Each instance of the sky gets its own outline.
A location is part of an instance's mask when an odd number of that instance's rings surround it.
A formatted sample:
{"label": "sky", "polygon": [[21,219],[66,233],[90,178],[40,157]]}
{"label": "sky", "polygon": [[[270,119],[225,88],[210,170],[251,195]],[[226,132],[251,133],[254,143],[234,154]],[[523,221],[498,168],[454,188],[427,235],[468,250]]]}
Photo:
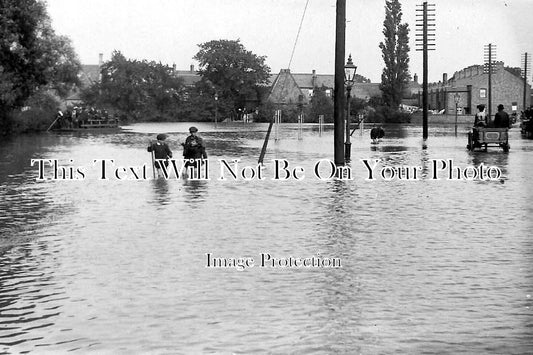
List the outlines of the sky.
{"label": "sky", "polygon": [[[198,63],[192,59],[199,49],[199,44],[218,39],[240,40],[246,49],[264,57],[273,74],[288,67],[293,73],[310,73],[313,69],[319,74],[334,74],[336,0],[47,0],[47,7],[56,33],[70,37],[82,64],[97,64],[99,53],[103,53],[104,61],[109,60],[113,51],[118,50],[131,59],[156,61],[185,70]],[[484,62],[484,47],[490,43],[496,46],[496,59],[504,62],[506,66],[520,67],[523,53],[533,53],[533,20],[533,0],[434,0],[427,3],[435,4],[435,51],[429,52],[428,67],[428,81],[433,82],[441,80],[444,72],[451,77],[455,71]],[[379,82],[384,64],[378,44],[384,39],[382,32],[385,15],[385,0],[346,0],[346,57],[351,53],[358,73],[374,82]],[[403,16],[402,22],[408,22],[410,29],[410,73],[422,79],[422,52],[415,50],[416,13],[423,1],[401,0]],[[296,41],[301,22],[301,30]]]}

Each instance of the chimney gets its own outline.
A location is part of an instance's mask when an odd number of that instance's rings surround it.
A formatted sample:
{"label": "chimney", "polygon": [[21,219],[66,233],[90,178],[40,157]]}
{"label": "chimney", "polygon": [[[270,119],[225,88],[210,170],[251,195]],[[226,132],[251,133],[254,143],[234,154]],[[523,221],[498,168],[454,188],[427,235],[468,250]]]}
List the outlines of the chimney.
{"label": "chimney", "polygon": [[447,73],[443,73],[443,84],[446,84],[448,80],[448,78]]}
{"label": "chimney", "polygon": [[418,76],[415,72],[413,79],[414,82],[417,83],[418,83]]}
{"label": "chimney", "polygon": [[312,71],[312,86],[314,89],[317,85],[316,81],[317,81],[316,71],[314,68]]}
{"label": "chimney", "polygon": [[99,53],[99,65],[100,67],[103,63],[103,53]]}
{"label": "chimney", "polygon": [[194,65],[191,64],[190,67],[190,71],[193,72],[194,72]]}
{"label": "chimney", "polygon": [[176,72],[176,65],[174,62],[172,68],[173,68],[173,72]]}

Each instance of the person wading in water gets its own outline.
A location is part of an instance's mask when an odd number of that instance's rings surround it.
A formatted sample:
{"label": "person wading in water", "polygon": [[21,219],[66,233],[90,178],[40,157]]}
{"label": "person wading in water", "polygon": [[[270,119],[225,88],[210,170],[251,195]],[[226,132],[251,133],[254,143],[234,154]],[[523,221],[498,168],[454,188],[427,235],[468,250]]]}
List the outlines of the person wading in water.
{"label": "person wading in water", "polygon": [[191,160],[203,159],[207,159],[207,155],[204,142],[202,138],[197,135],[198,129],[194,126],[189,128],[190,135],[186,138],[185,143],[182,144],[184,148],[183,155],[185,160],[187,160],[185,167],[193,166],[197,166],[195,161]]}
{"label": "person wading in water", "polygon": [[166,142],[164,142],[167,137],[165,134],[157,134],[157,141],[153,142],[150,142],[150,144],[147,148],[148,152],[152,152],[152,157],[154,166],[157,170],[157,175],[160,176],[161,172],[161,166],[158,160],[165,160],[164,164],[166,168],[169,164],[168,159],[172,157],[172,152]]}

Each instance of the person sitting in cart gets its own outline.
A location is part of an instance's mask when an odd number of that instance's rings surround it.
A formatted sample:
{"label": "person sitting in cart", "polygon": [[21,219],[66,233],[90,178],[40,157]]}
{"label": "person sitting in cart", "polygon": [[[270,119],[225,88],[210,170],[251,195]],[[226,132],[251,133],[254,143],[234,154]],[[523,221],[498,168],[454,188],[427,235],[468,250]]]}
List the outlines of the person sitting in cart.
{"label": "person sitting in cart", "polygon": [[488,125],[488,119],[487,115],[485,111],[485,105],[480,103],[477,107],[478,111],[475,116],[474,126],[477,127],[487,127]]}
{"label": "person sitting in cart", "polygon": [[498,112],[495,114],[494,123],[494,127],[497,128],[510,128],[510,119],[508,113],[504,111],[504,106],[500,103],[497,108],[498,108]]}
{"label": "person sitting in cart", "polygon": [[478,128],[483,128],[488,126],[488,119],[487,115],[485,111],[485,105],[480,103],[477,107],[478,111],[475,116],[473,132],[473,138],[476,142],[479,138],[479,133]]}

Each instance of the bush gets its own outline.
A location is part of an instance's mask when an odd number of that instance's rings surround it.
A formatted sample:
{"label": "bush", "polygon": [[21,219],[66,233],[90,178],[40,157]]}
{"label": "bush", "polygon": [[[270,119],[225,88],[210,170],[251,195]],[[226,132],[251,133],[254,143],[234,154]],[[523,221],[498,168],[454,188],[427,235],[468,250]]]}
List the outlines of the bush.
{"label": "bush", "polygon": [[268,101],[264,103],[259,107],[258,114],[256,120],[258,122],[269,122],[273,121],[274,113],[275,115],[276,105],[270,101]]}
{"label": "bush", "polygon": [[378,106],[374,110],[369,112],[367,120],[370,122],[391,123],[410,123],[411,119],[411,114],[406,112],[402,112],[394,110],[387,106]]}
{"label": "bush", "polygon": [[2,129],[5,133],[10,133],[15,134],[47,130],[54,120],[60,103],[51,95],[45,92],[38,92],[28,99],[26,103],[27,106],[23,109],[11,112],[6,118],[6,120]]}
{"label": "bush", "polygon": [[[259,122],[269,122],[274,120],[274,115],[276,110],[281,110],[281,122],[286,123],[293,123],[298,122],[298,116],[303,110],[296,105],[277,105],[271,102],[267,102],[259,108],[259,114],[256,121]],[[306,113],[304,119],[307,122],[308,117]]]}
{"label": "bush", "polygon": [[13,117],[13,121],[11,126],[14,133],[24,133],[38,131],[46,131],[51,124],[54,120],[55,110],[50,111],[45,109],[39,108],[31,108],[25,111],[16,113]]}

